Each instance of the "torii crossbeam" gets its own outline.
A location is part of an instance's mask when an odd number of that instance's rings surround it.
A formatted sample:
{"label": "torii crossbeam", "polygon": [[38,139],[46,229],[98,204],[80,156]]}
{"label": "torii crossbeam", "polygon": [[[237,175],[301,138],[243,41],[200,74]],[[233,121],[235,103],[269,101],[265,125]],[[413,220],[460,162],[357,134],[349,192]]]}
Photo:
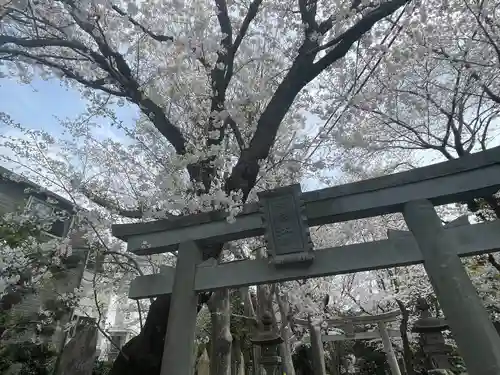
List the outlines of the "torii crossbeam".
{"label": "torii crossbeam", "polygon": [[[458,256],[497,251],[500,246],[500,221],[444,229],[433,206],[465,201],[479,197],[491,196],[500,189],[500,147],[458,159],[383,177],[310,192],[302,193],[299,184],[259,194],[260,204],[248,204],[232,225],[226,221],[226,214],[218,211],[147,223],[113,225],[113,234],[128,242],[128,249],[137,254],[150,254],[179,250],[175,272],[168,268],[161,274],[135,279],[129,295],[137,299],[172,292],[172,299],[161,374],[190,375],[196,316],[197,291],[307,278],[423,262],[465,361],[470,375],[498,375],[500,371],[500,340]],[[391,233],[388,240],[313,251],[309,236],[309,226],[318,225],[381,215],[402,211],[411,233]],[[270,261],[250,260],[225,264],[201,264],[201,253],[198,246],[250,237],[265,234]]]}
{"label": "torii crossbeam", "polygon": [[[218,264],[211,260],[197,265],[194,287],[197,292],[209,291],[227,287],[238,287],[316,277],[328,276],[422,263],[424,259],[411,232],[389,230],[387,240],[369,242],[316,250],[314,262],[308,268],[285,268],[277,269],[265,259],[237,261]],[[458,256],[463,257],[500,251],[500,221],[477,224],[471,225],[461,217],[457,222],[453,222],[453,226],[445,224],[445,236],[458,238],[459,242],[467,245],[454,248]],[[175,271],[175,267],[163,266],[159,274],[155,274],[138,277],[132,281],[129,291],[129,298],[134,299],[150,298],[172,293]]]}

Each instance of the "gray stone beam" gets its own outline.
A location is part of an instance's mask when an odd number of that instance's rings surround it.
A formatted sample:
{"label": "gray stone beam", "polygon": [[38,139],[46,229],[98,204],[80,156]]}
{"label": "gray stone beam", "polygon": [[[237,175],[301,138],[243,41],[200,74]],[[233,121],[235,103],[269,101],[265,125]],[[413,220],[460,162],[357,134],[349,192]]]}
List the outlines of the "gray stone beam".
{"label": "gray stone beam", "polygon": [[[411,232],[401,233],[391,239],[324,249],[315,251],[315,261],[307,268],[290,268],[276,269],[267,259],[255,260],[246,260],[226,263],[218,265],[209,265],[203,264],[197,267],[195,286],[197,292],[212,290],[227,287],[235,287],[264,284],[268,283],[342,274],[377,269],[421,263],[423,258],[419,248]],[[492,222],[443,229],[446,238],[455,238],[460,245],[453,248],[459,256],[469,256],[484,253],[500,251],[500,220]],[[134,299],[148,298],[171,293],[174,268],[165,268],[163,273],[138,277],[132,281],[128,297]]]}
{"label": "gray stone beam", "polygon": [[[397,319],[402,313],[398,310],[392,311],[376,315],[368,315],[348,317],[341,317],[324,320],[328,325],[328,327],[337,327],[342,326],[347,324],[354,325],[361,325],[372,324],[380,322],[391,322]],[[308,319],[294,319],[293,323],[298,325],[307,326],[308,324]]]}
{"label": "gray stone beam", "polygon": [[[339,334],[331,335],[322,335],[322,341],[325,342],[343,341],[354,340],[366,340],[381,339],[380,331],[376,330],[376,331],[365,332],[361,332],[355,333],[354,337],[346,335]],[[387,329],[388,336],[394,338],[398,338],[402,336],[399,330],[391,329]]]}
{"label": "gray stone beam", "polygon": [[[426,199],[436,206],[492,194],[500,189],[500,146],[489,150],[458,159],[391,175],[344,185],[303,193],[301,198],[304,202],[308,226],[314,226],[393,213],[403,211],[404,204],[413,200]],[[256,203],[245,205],[243,212],[234,223],[228,223],[224,212],[217,211],[146,223],[113,225],[113,235],[128,241],[128,250],[144,255],[176,250],[179,243],[190,241],[222,242],[261,235],[264,231],[258,206]]]}

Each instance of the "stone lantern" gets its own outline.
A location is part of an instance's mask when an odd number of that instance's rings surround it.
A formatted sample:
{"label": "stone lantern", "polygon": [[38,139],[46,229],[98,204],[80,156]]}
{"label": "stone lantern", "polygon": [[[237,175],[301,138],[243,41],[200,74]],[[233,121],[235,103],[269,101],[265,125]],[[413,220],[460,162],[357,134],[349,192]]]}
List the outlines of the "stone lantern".
{"label": "stone lantern", "polygon": [[253,345],[258,345],[261,349],[261,355],[260,364],[264,369],[267,375],[281,375],[282,373],[281,358],[279,354],[279,345],[284,342],[279,334],[273,331],[272,326],[272,316],[266,312],[262,318],[262,330],[258,332],[253,336],[250,339]]}
{"label": "stone lantern", "polygon": [[449,327],[445,319],[432,317],[429,310],[430,308],[427,302],[424,298],[418,298],[416,307],[420,312],[420,317],[414,324],[412,331],[420,335],[420,343],[426,358],[426,364],[427,370],[437,369],[444,370],[451,370],[450,355],[452,350],[450,345],[445,344],[445,340],[442,332],[449,329]]}

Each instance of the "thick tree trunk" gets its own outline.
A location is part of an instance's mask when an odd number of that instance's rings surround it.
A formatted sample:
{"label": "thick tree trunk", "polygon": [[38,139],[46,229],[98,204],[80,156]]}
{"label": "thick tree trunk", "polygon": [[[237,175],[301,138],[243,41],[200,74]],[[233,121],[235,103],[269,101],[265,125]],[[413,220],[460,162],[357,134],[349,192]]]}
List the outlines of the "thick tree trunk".
{"label": "thick tree trunk", "polygon": [[245,366],[242,351],[240,340],[234,336],[233,337],[231,353],[231,358],[232,364],[231,375],[245,375]]}
{"label": "thick tree trunk", "polygon": [[208,304],[211,315],[211,342],[210,365],[210,375],[231,375],[231,358],[232,336],[230,330],[231,309],[229,292],[228,288],[215,291]]}
{"label": "thick tree trunk", "polygon": [[395,299],[402,314],[402,318],[400,326],[400,332],[402,340],[403,346],[403,355],[405,367],[405,371],[407,375],[416,375],[413,367],[414,365],[413,353],[410,346],[410,342],[408,336],[408,330],[409,312],[404,304],[400,299]]}
{"label": "thick tree trunk", "polygon": [[[125,345],[115,361],[109,375],[134,375],[141,374],[156,375],[160,373],[160,369],[168,320],[168,316],[170,307],[170,295],[159,296],[151,305],[144,326],[139,335],[133,338]],[[202,294],[199,301],[198,312],[208,299],[208,295]]]}
{"label": "thick tree trunk", "polygon": [[284,325],[281,330],[281,335],[284,341],[280,346],[280,354],[282,358],[283,372],[287,375],[295,375],[295,372],[292,359],[292,355],[290,345],[290,336],[291,338],[289,324]]}
{"label": "thick tree trunk", "polygon": [[333,342],[332,365],[330,369],[329,367],[330,375],[341,375],[342,359],[341,361],[342,353],[342,343],[339,341],[335,341],[337,342]]}
{"label": "thick tree trunk", "polygon": [[205,375],[209,374],[210,362],[209,356],[206,348],[203,348],[203,350],[196,363],[195,375]]}
{"label": "thick tree trunk", "polygon": [[[248,319],[247,322],[249,330],[251,333],[256,326],[256,312],[255,312],[257,305],[256,301],[253,297],[248,287],[243,287],[239,289],[240,295],[244,305],[244,315],[250,318],[254,318],[255,320]],[[253,359],[253,348],[250,343],[250,346],[242,345],[242,350],[245,367],[245,375],[254,375],[255,373]]]}
{"label": "thick tree trunk", "polygon": [[166,295],[157,298],[151,305],[144,327],[139,335],[133,338],[125,345],[115,361],[109,375],[134,375],[140,373],[155,374],[159,374],[166,330],[170,305],[170,295]]}
{"label": "thick tree trunk", "polygon": [[324,353],[323,343],[321,339],[321,332],[319,324],[314,324],[309,318],[309,322],[308,326],[310,335],[311,345],[311,354],[313,367],[314,371],[314,375],[326,375],[326,370],[325,366]]}
{"label": "thick tree trunk", "polygon": [[[256,183],[260,168],[259,161],[267,159],[281,124],[297,96],[305,86],[331,65],[345,56],[352,46],[356,42],[378,22],[390,15],[406,4],[410,0],[395,0],[385,3],[359,20],[346,31],[340,41],[315,63],[319,40],[306,37],[303,42],[294,61],[258,120],[256,130],[248,146],[242,152],[225,183],[225,189],[227,193],[243,191],[243,204]],[[114,83],[126,90],[128,99],[137,104],[143,113],[152,119],[155,126],[159,131],[174,147],[178,155],[186,155],[187,142],[179,129],[167,117],[160,107],[140,92],[138,83],[131,74],[131,70],[123,56],[109,48],[108,54],[102,56],[104,61],[113,60],[119,72],[117,76],[125,79],[117,79]],[[155,341],[154,348],[143,351],[138,356],[149,356],[153,351],[160,356],[149,359],[154,362],[160,362],[165,332],[156,339],[146,336],[143,329],[140,335],[142,339],[133,341],[130,346],[143,341]],[[191,164],[187,167],[191,181],[205,184],[205,192],[210,190],[210,178],[206,179],[202,170],[206,163]],[[155,321],[166,329],[169,309],[156,311],[152,306],[149,313],[155,315]],[[204,250],[205,260],[211,257],[218,258],[222,248],[222,244]],[[129,373],[123,359],[118,358],[113,368],[122,368],[124,372],[115,372],[110,375],[125,375]],[[309,10],[302,10],[304,17],[316,17],[314,7],[305,7]],[[139,373],[146,373],[150,375],[159,375],[159,368],[152,371],[141,369]],[[332,28],[323,22],[316,28],[325,27],[322,34]],[[20,38],[15,40],[20,47],[25,40]],[[106,64],[100,67],[109,72],[110,65]],[[151,367],[151,362],[144,362],[143,367]],[[136,358],[136,352],[130,351],[131,358]],[[164,321],[159,323],[158,317]],[[211,172],[211,167],[205,169]]]}
{"label": "thick tree trunk", "polygon": [[275,293],[280,313],[281,318],[281,322],[280,333],[282,337],[284,342],[280,346],[280,354],[282,358],[283,372],[287,375],[295,375],[295,370],[293,364],[291,349],[291,332],[289,314],[289,305],[282,297],[281,298],[276,288]]}

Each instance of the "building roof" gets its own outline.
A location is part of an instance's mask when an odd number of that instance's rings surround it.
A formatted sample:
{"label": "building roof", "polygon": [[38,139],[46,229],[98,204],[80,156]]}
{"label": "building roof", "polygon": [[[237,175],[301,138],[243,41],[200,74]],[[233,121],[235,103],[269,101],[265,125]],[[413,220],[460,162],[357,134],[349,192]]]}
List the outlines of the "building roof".
{"label": "building roof", "polygon": [[36,191],[37,195],[40,195],[46,199],[50,198],[54,199],[58,201],[62,208],[68,211],[73,211],[75,207],[75,204],[69,200],[53,192],[30,180],[25,177],[18,174],[4,167],[0,166],[0,178],[20,185],[24,189],[28,188],[32,189]]}

